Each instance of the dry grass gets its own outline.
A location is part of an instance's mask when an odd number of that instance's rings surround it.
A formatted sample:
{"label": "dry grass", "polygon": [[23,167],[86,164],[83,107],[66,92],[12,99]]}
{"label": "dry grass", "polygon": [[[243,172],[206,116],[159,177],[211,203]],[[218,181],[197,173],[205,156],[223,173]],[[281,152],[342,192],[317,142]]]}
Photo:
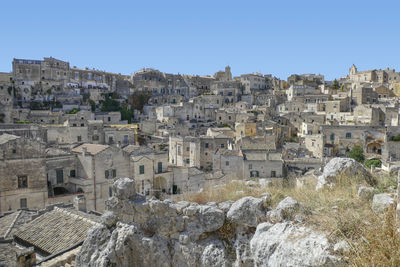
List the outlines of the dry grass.
{"label": "dry grass", "polygon": [[[315,229],[325,232],[333,243],[342,240],[346,240],[351,248],[349,252],[343,255],[347,260],[348,265],[353,266],[400,266],[400,235],[395,220],[395,210],[390,210],[384,215],[375,214],[371,209],[371,201],[363,201],[357,195],[357,190],[363,179],[359,177],[338,177],[338,182],[336,188],[315,191],[315,181],[300,187],[284,184],[277,184],[266,188],[254,187],[248,187],[241,183],[230,183],[223,187],[215,189],[209,189],[197,194],[184,196],[180,199],[202,203],[206,203],[211,201],[220,202],[228,200],[236,200],[244,196],[253,196],[258,197],[267,192],[271,194],[271,206],[275,207],[285,196],[290,196],[302,203],[309,212],[307,216],[307,223]],[[377,193],[386,192],[395,189],[396,184],[396,178],[388,175],[381,175],[377,177],[378,183],[375,188]]]}

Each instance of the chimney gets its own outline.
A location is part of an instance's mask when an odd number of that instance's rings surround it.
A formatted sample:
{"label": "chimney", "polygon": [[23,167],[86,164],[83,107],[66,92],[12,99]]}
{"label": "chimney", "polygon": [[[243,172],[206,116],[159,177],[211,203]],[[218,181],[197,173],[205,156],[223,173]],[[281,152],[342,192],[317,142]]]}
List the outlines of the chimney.
{"label": "chimney", "polygon": [[34,249],[34,247],[31,247],[27,248],[17,252],[16,255],[16,266],[19,267],[26,267],[35,266],[36,264],[36,255]]}
{"label": "chimney", "polygon": [[85,212],[87,211],[86,206],[86,199],[84,195],[79,195],[74,198],[74,204],[73,204],[75,209],[78,211]]}
{"label": "chimney", "polygon": [[86,156],[87,152],[87,148],[86,147],[82,147],[82,155],[85,156]]}

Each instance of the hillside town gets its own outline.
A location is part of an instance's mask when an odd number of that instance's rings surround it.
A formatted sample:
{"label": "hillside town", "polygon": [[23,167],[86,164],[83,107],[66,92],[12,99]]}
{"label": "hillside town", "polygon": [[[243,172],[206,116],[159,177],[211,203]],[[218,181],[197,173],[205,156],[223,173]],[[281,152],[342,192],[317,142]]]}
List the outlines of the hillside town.
{"label": "hillside town", "polygon": [[358,151],[359,161],[371,172],[379,171],[389,173],[400,168],[400,72],[390,69],[358,70],[355,64],[350,67],[346,76],[327,81],[323,74],[293,74],[286,79],[276,78],[273,74],[249,73],[233,77],[230,66],[209,76],[164,73],[158,69],[145,68],[129,74],[114,73],[92,68],[79,68],[66,61],[50,57],[39,59],[13,59],[11,72],[0,72],[0,243],[0,261],[7,266],[60,266],[61,261],[70,264],[90,228],[101,224],[101,217],[110,205],[109,200],[117,190],[115,182],[125,177],[136,181],[133,190],[144,200],[177,199],[238,180],[251,184],[255,182],[265,184],[293,180],[314,170],[322,170],[331,159],[352,157]]}

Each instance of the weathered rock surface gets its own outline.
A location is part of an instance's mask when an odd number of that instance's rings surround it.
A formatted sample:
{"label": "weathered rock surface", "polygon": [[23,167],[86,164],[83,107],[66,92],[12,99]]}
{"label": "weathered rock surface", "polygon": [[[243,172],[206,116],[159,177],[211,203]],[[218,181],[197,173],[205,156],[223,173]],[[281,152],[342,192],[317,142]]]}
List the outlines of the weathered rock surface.
{"label": "weathered rock surface", "polygon": [[371,200],[374,194],[374,189],[373,187],[361,186],[358,189],[358,194],[359,198],[360,198],[364,200]]}
{"label": "weathered rock surface", "polygon": [[250,242],[251,251],[254,259],[254,266],[334,266],[338,263],[338,259],[330,254],[331,247],[327,238],[323,235],[318,234],[307,228],[302,226],[297,226],[290,222],[285,222],[273,225],[269,223],[263,223],[257,226],[256,232]]}
{"label": "weathered rock surface", "polygon": [[142,195],[132,194],[132,183],[125,179],[119,179],[113,187],[113,196],[106,202],[108,211],[102,215],[102,225],[92,228],[89,232],[80,252],[76,258],[76,266],[178,266],[182,267],[189,266],[325,266],[334,265],[338,259],[331,254],[332,247],[325,236],[315,232],[290,218],[297,209],[302,205],[292,198],[286,198],[280,202],[275,210],[280,212],[286,221],[277,223],[265,222],[270,196],[266,194],[263,198],[245,197],[234,202],[211,203],[207,205],[185,202],[162,201],[152,198],[146,201]]}
{"label": "weathered rock surface", "polygon": [[332,158],[325,166],[323,172],[318,178],[318,182],[316,188],[318,190],[324,187],[329,187],[331,188],[335,186],[336,182],[336,177],[339,175],[344,175],[348,177],[352,177],[357,176],[361,177],[369,184],[373,185],[375,182],[372,176],[364,166],[353,159],[349,158]]}
{"label": "weathered rock surface", "polygon": [[375,212],[382,212],[395,205],[395,201],[393,197],[390,194],[384,193],[380,194],[377,194],[373,196],[372,206],[372,210]]}
{"label": "weathered rock surface", "polygon": [[265,202],[261,199],[252,197],[244,197],[240,199],[233,203],[229,210],[227,214],[227,218],[232,222],[236,224],[251,227],[256,227],[257,225],[265,215],[263,203]]}
{"label": "weathered rock surface", "polygon": [[284,220],[293,218],[295,213],[299,210],[300,206],[300,203],[299,203],[294,199],[290,197],[287,197],[281,201],[277,206],[276,209],[272,210],[267,213],[267,216],[270,222],[274,222],[275,223],[284,221]]}

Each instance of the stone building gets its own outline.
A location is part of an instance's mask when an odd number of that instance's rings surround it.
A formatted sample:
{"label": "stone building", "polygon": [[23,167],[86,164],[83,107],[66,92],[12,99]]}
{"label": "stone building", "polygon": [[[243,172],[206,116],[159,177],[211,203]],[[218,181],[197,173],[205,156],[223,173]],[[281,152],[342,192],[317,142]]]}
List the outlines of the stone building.
{"label": "stone building", "polygon": [[385,128],[380,126],[349,126],[341,125],[340,127],[332,125],[321,125],[321,133],[323,136],[323,155],[328,157],[335,156],[347,156],[352,147],[357,145],[362,147],[365,153],[369,153],[372,156],[379,157],[382,153],[382,147],[384,142]]}
{"label": "stone building", "polygon": [[171,182],[171,174],[168,170],[168,151],[155,151],[153,148],[133,146],[124,147],[123,151],[128,154],[129,160],[129,177],[135,178],[137,191],[148,196],[160,193],[172,193],[172,190],[170,186]]}
{"label": "stone building", "polygon": [[184,137],[178,136],[169,136],[169,163],[174,166],[191,167],[196,167],[200,168],[200,143],[199,139],[194,137],[188,136]]}
{"label": "stone building", "polygon": [[253,89],[254,90],[265,90],[272,89],[272,84],[270,80],[270,78],[273,76],[269,75],[263,75],[259,73],[255,73],[251,74],[241,74],[239,78],[244,87],[244,93],[247,94],[251,94]]}
{"label": "stone building", "polygon": [[356,89],[352,90],[352,100],[353,104],[359,105],[364,104],[374,104],[378,102],[378,94],[370,87],[357,87]]}
{"label": "stone building", "polygon": [[400,73],[397,72],[393,69],[386,68],[385,70],[376,70],[358,71],[357,67],[353,64],[349,70],[348,80],[349,80],[353,82],[367,82],[388,83],[392,83],[400,81]]}
{"label": "stone building", "polygon": [[354,122],[357,124],[371,125],[372,126],[385,125],[385,113],[378,107],[374,107],[370,105],[359,105],[354,108]]}
{"label": "stone building", "polygon": [[1,175],[0,186],[0,215],[8,211],[14,211],[18,209],[39,209],[44,208],[47,201],[47,197],[48,193],[47,189],[46,166],[45,145],[42,143],[18,136],[4,133],[0,137],[0,171]]}
{"label": "stone building", "polygon": [[18,59],[14,59],[12,63],[13,67],[12,73],[15,84],[20,89],[21,97],[26,100],[32,95],[32,89],[37,90],[41,90],[55,89],[59,91],[65,88],[82,88],[86,89],[99,88],[107,89],[109,91],[116,91],[118,83],[119,84],[126,87],[126,84],[116,82],[128,79],[122,75],[89,68],[81,69],[75,67],[71,67],[69,62],[64,61],[50,57],[46,57],[42,60]]}
{"label": "stone building", "polygon": [[13,105],[14,93],[13,84],[11,83],[12,79],[12,75],[9,73],[4,73],[0,72],[0,123],[8,123],[12,122],[12,115]]}
{"label": "stone building", "polygon": [[119,148],[107,145],[93,144],[89,144],[85,143],[72,149],[71,152],[77,155],[78,161],[77,171],[75,174],[76,177],[70,177],[69,182],[75,186],[78,192],[84,192],[86,199],[87,209],[101,212],[104,211],[106,201],[110,195],[110,188],[115,179],[125,177],[130,177],[129,159],[125,152]]}

